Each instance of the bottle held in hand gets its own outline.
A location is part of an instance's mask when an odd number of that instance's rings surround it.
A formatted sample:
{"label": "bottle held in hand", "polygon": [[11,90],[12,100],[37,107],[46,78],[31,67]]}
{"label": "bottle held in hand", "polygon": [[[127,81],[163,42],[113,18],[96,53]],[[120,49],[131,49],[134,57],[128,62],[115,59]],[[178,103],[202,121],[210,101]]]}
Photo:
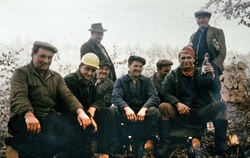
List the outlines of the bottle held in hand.
{"label": "bottle held in hand", "polygon": [[208,66],[206,66],[209,62],[209,56],[210,58],[209,53],[206,53],[204,57],[204,59],[202,63],[201,70],[201,75],[205,74],[206,72],[206,67]]}

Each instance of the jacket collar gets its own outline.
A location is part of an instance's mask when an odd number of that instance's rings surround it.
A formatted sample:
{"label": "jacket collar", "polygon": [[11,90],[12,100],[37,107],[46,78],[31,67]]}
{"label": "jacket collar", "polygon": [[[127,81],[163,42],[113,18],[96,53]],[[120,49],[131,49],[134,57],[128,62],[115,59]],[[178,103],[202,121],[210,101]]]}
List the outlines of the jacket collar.
{"label": "jacket collar", "polygon": [[[212,27],[209,25],[207,29],[207,40],[206,38],[207,42],[208,43],[213,40],[211,39],[215,37],[212,36],[214,32],[213,29],[213,27]],[[209,46],[208,48],[210,48]],[[210,51],[211,51],[211,50],[210,49]]]}
{"label": "jacket collar", "polygon": [[98,41],[93,40],[95,39],[90,38],[88,42],[89,42],[94,45],[97,46],[99,45],[102,46],[102,44],[97,42]]}
{"label": "jacket collar", "polygon": [[[132,81],[132,79],[129,75],[128,73],[125,77],[125,81],[128,81],[126,82],[131,81]],[[141,75],[140,76],[138,79],[138,80],[142,80],[142,82],[144,78],[145,80],[145,76]]]}
{"label": "jacket collar", "polygon": [[158,72],[156,72],[153,74],[153,78],[161,82],[162,80],[163,82],[164,78],[160,78],[162,77],[158,76]]}

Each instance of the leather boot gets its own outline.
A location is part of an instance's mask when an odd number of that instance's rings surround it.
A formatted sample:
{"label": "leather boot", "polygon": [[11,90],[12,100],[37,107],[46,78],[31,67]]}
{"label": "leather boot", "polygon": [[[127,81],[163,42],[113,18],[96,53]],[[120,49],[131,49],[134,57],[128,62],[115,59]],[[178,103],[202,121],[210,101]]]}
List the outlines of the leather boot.
{"label": "leather boot", "polygon": [[227,131],[228,121],[226,120],[217,120],[213,121],[213,122],[215,129],[215,138],[214,142],[215,140],[216,154],[222,155],[220,154],[225,154],[225,153],[227,149],[226,141],[227,141],[226,133]]}

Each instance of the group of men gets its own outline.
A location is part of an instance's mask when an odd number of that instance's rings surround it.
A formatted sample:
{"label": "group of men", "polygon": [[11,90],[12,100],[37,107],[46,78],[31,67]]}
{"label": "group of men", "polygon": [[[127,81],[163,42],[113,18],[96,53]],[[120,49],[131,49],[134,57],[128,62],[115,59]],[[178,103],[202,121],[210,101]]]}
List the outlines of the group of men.
{"label": "group of men", "polygon": [[[80,47],[81,61],[77,70],[63,78],[60,74],[49,69],[54,54],[58,52],[57,48],[48,43],[39,41],[34,42],[32,50],[32,60],[29,64],[17,69],[13,74],[11,82],[11,95],[10,99],[11,109],[11,116],[8,126],[13,138],[6,140],[6,144],[17,150],[20,157],[52,157],[58,153],[62,153],[67,157],[92,157],[94,142],[98,142],[96,152],[108,154],[119,151],[120,145],[126,141],[128,136],[132,137],[136,156],[141,157],[144,153],[144,144],[156,136],[160,135],[160,148],[155,151],[156,157],[165,157],[171,142],[169,138],[169,131],[171,127],[170,121],[178,120],[187,123],[198,120],[202,125],[211,120],[215,127],[215,145],[217,153],[224,153],[226,149],[226,134],[227,128],[226,105],[221,99],[219,75],[223,73],[223,64],[226,54],[225,40],[223,31],[208,25],[212,13],[205,11],[199,11],[194,14],[199,28],[191,37],[189,45],[184,47],[178,54],[179,62],[179,67],[171,71],[172,62],[168,60],[161,60],[157,62],[157,72],[153,74],[151,78],[142,75],[143,68],[146,63],[145,58],[138,56],[129,56],[128,61],[128,74],[117,79],[114,66],[105,48],[101,43],[105,30],[100,23],[91,24],[91,39]],[[210,57],[204,59],[206,52]]]}

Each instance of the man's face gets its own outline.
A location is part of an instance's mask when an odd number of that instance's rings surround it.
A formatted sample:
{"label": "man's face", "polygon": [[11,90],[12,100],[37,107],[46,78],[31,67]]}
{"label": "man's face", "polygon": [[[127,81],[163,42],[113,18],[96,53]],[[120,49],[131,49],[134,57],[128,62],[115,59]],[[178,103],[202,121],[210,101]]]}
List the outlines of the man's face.
{"label": "man's face", "polygon": [[104,33],[102,32],[92,32],[91,35],[92,39],[93,39],[99,43],[101,43],[102,39],[103,39]]}
{"label": "man's face", "polygon": [[161,69],[159,71],[161,77],[165,78],[165,77],[171,70],[171,66],[169,65],[170,66],[165,66],[161,67]]}
{"label": "man's face", "polygon": [[182,53],[179,55],[179,59],[180,65],[182,68],[187,69],[191,68],[192,64],[193,66],[194,61],[194,57],[191,55],[187,53]]}
{"label": "man's face", "polygon": [[87,80],[91,80],[93,78],[96,71],[96,68],[92,66],[85,65],[81,65],[79,68],[80,72],[85,79]]}
{"label": "man's face", "polygon": [[54,53],[48,50],[41,48],[39,48],[37,53],[32,52],[32,62],[36,70],[37,69],[39,71],[44,71],[48,70],[51,64],[54,54]]}
{"label": "man's face", "polygon": [[102,66],[98,69],[97,70],[97,79],[101,80],[102,79],[106,78],[109,74],[110,72],[110,68],[107,66]]}
{"label": "man's face", "polygon": [[208,26],[210,19],[209,17],[205,16],[198,16],[196,19],[196,21],[198,25],[201,29],[208,27]]}
{"label": "man's face", "polygon": [[141,62],[137,61],[133,61],[131,65],[128,65],[130,74],[131,74],[131,76],[135,77],[139,77],[141,75],[143,68],[143,64]]}

